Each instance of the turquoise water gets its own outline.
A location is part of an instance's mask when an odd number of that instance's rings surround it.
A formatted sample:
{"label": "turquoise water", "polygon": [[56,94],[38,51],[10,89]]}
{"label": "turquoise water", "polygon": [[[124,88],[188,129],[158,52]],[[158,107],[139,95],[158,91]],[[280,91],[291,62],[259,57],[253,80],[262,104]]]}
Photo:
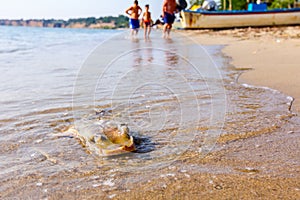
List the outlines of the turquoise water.
{"label": "turquoise water", "polygon": [[[166,169],[183,156],[202,158],[212,149],[220,135],[242,135],[249,132],[258,133],[263,130],[275,128],[280,125],[285,117],[290,115],[289,107],[292,99],[277,91],[266,88],[259,88],[238,84],[236,80],[240,72],[227,65],[228,61],[220,55],[221,46],[201,46],[190,38],[174,33],[169,40],[162,39],[160,31],[153,31],[151,40],[129,38],[129,32],[112,30],[64,29],[10,27],[0,27],[0,146],[0,177],[2,181],[0,189],[2,197],[19,197],[30,198],[33,194],[40,199],[69,190],[74,192],[94,188],[98,189],[92,194],[110,191],[121,192],[118,188],[128,181],[127,189],[134,189],[134,183],[148,180],[157,176],[150,173],[162,168]],[[112,107],[114,121],[128,124],[132,135],[138,139],[138,152],[110,158],[93,151],[89,154],[74,137],[59,138],[58,134],[74,126],[83,135],[89,135],[98,130],[96,111]]]}

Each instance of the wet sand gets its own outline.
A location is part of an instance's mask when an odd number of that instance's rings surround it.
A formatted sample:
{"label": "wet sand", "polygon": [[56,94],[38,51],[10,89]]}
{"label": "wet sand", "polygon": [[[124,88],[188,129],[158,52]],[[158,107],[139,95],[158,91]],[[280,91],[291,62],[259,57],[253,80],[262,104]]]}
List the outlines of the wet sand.
{"label": "wet sand", "polygon": [[295,26],[291,27],[267,28],[249,28],[229,30],[213,31],[201,30],[192,32],[191,30],[188,34],[192,36],[201,44],[214,44],[225,45],[223,52],[232,59],[231,64],[238,68],[253,69],[248,71],[247,73],[243,73],[239,79],[239,83],[248,83],[252,85],[269,87],[280,91],[295,98],[295,102],[293,104],[293,111],[300,113],[300,89],[299,91],[300,81],[299,77],[300,75],[299,69],[300,57],[300,26]]}
{"label": "wet sand", "polygon": [[[198,185],[199,189],[196,193],[205,199],[300,199],[300,148],[300,120],[297,115],[300,110],[300,78],[299,66],[300,60],[299,54],[300,50],[300,26],[296,27],[263,28],[251,29],[243,29],[212,31],[202,30],[185,32],[187,35],[193,37],[198,43],[207,45],[214,44],[224,45],[223,53],[232,61],[230,63],[238,70],[243,71],[238,80],[241,83],[245,83],[257,86],[266,86],[280,91],[295,98],[295,100],[291,109],[294,114],[286,119],[286,124],[274,130],[267,131],[266,133],[235,140],[225,142],[224,145],[218,144],[216,149],[220,148],[221,150],[210,155],[202,161],[207,165],[212,165],[212,169],[217,166],[229,169],[235,169],[229,173],[224,172],[218,173],[200,173],[195,176],[200,178],[194,181],[192,185]],[[186,190],[191,194],[194,194],[192,187]],[[208,181],[213,177],[218,181]]]}
{"label": "wet sand", "polygon": [[[286,123],[279,127],[261,134],[247,136],[239,139],[234,138],[228,139],[223,143],[221,138],[213,153],[202,159],[187,155],[185,159],[177,162],[167,170],[156,172],[160,174],[166,174],[148,183],[143,184],[139,191],[129,192],[128,197],[135,199],[141,198],[148,199],[264,199],[300,199],[300,189],[300,118],[295,114],[285,119]],[[192,37],[201,44],[210,45],[225,45],[223,51],[231,60],[231,64],[243,72],[238,82],[261,86],[267,86],[281,91],[296,98],[292,108],[293,112],[299,111],[299,105],[298,101],[300,94],[297,90],[299,86],[299,72],[295,69],[300,58],[295,54],[299,54],[300,27],[289,27],[287,28],[226,30],[217,32],[209,31],[191,31],[183,33]],[[298,33],[296,37],[284,34],[287,30]],[[255,68],[246,72],[239,68]],[[282,51],[278,51],[279,46]],[[154,191],[153,186],[157,187]],[[157,183],[161,183],[159,187]]]}
{"label": "wet sand", "polygon": [[[106,173],[101,167],[90,172],[95,173],[94,179],[88,178],[91,182],[98,183],[92,187],[78,185],[76,188],[70,188],[66,191],[54,190],[48,193],[50,199],[66,198],[105,199],[225,199],[300,199],[300,156],[300,118],[293,114],[284,118],[283,122],[270,129],[243,135],[232,137],[224,134],[219,140],[212,152],[204,158],[193,151],[184,153],[180,158],[167,167],[150,170],[127,173],[116,171],[107,178]],[[233,65],[235,65],[235,58],[239,58],[240,62],[246,61],[251,62],[246,52],[248,43],[254,46],[261,44],[260,49],[265,49],[260,40],[265,41],[269,45],[264,39],[252,35],[260,34],[261,29],[250,30],[244,29],[240,30],[230,30],[217,32],[193,31],[183,33],[191,36],[201,44],[226,45],[224,52],[226,56],[233,58]],[[250,68],[245,63],[237,66],[238,71],[243,72],[242,78],[248,72],[238,68]],[[80,170],[72,175],[79,179],[93,174],[83,175]],[[270,37],[269,42],[275,41],[274,45],[278,45],[275,36]],[[241,126],[237,125],[236,132],[243,131]],[[261,84],[249,79],[248,84]],[[285,47],[292,52],[297,51],[292,47]],[[285,90],[286,95],[296,96]],[[281,66],[277,66],[275,61],[274,65],[279,71]],[[50,179],[59,181],[60,177]],[[261,60],[262,65],[267,61]],[[280,71],[276,76],[281,76]],[[273,84],[271,78],[269,84]],[[106,179],[101,180],[102,176]]]}

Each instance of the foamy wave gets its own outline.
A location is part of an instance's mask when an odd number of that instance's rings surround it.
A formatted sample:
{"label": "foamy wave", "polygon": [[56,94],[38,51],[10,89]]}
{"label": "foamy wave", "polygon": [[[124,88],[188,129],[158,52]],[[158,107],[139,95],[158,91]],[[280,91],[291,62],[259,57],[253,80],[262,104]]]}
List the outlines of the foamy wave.
{"label": "foamy wave", "polygon": [[282,92],[279,91],[268,87],[262,86],[255,86],[247,84],[243,84],[241,85],[247,88],[262,89],[270,91],[275,94],[278,94]]}
{"label": "foamy wave", "polygon": [[[243,87],[253,89],[261,89],[265,90],[270,91],[274,94],[283,94],[283,95],[285,94],[279,91],[278,90],[263,86],[255,86],[247,84],[243,83],[245,84],[241,84]],[[291,108],[294,101],[295,100],[294,97],[290,96],[286,96],[286,98],[288,102],[286,103],[288,106],[290,112],[291,110]]]}

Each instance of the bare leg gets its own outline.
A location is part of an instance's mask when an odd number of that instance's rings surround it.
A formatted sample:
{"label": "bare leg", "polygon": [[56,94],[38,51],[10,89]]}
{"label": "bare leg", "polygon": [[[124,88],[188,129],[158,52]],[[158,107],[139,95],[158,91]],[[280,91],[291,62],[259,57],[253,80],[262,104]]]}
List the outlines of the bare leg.
{"label": "bare leg", "polygon": [[147,29],[148,33],[148,39],[150,36],[151,30],[151,26],[148,26],[148,31]]}
{"label": "bare leg", "polygon": [[138,29],[133,29],[132,32],[132,37],[135,38],[136,38],[138,33]]}
{"label": "bare leg", "polygon": [[144,23],[144,37],[146,40],[147,36],[147,27]]}
{"label": "bare leg", "polygon": [[168,25],[169,24],[165,24],[163,28],[163,38],[166,38],[167,31]]}
{"label": "bare leg", "polygon": [[131,29],[131,37],[133,37],[134,33],[134,29]]}
{"label": "bare leg", "polygon": [[169,24],[167,31],[168,39],[170,37],[170,33],[172,28],[172,24]]}
{"label": "bare leg", "polygon": [[132,29],[131,32],[131,37],[132,39],[136,38],[138,31],[138,29]]}
{"label": "bare leg", "polygon": [[169,38],[172,26],[172,24],[165,24],[163,32],[163,37],[165,38]]}

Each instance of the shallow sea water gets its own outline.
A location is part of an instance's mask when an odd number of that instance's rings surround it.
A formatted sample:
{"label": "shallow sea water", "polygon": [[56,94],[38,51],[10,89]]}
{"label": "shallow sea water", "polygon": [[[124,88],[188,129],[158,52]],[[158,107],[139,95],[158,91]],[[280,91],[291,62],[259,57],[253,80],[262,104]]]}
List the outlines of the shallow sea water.
{"label": "shallow sea water", "polygon": [[[119,31],[54,29],[0,27],[1,44],[0,49],[0,95],[0,143],[1,147],[0,176],[2,183],[0,187],[1,198],[22,197],[26,199],[58,198],[69,192],[75,195],[88,191],[87,197],[98,195],[108,198],[119,193],[133,190],[135,183],[145,182],[155,177],[153,173],[162,169],[172,168],[172,163],[195,157],[203,157],[212,150],[217,140],[222,142],[267,132],[279,128],[291,114],[290,109],[292,98],[269,88],[259,88],[238,84],[236,80],[242,72],[227,65],[229,61],[220,54],[221,46],[201,46],[189,38],[175,33],[170,40],[161,39],[160,32],[153,31],[151,40],[146,41],[142,38],[130,39],[127,32]],[[119,123],[127,123],[133,136],[139,141],[137,152],[111,157],[104,157],[97,151],[87,152],[74,137],[57,137],[70,127],[74,127],[84,136],[92,135],[97,129],[98,117],[95,112],[112,108],[110,119]],[[155,183],[152,189],[156,188],[161,183]],[[176,176],[173,174],[162,174],[162,176]],[[108,191],[116,191],[112,195]]]}

